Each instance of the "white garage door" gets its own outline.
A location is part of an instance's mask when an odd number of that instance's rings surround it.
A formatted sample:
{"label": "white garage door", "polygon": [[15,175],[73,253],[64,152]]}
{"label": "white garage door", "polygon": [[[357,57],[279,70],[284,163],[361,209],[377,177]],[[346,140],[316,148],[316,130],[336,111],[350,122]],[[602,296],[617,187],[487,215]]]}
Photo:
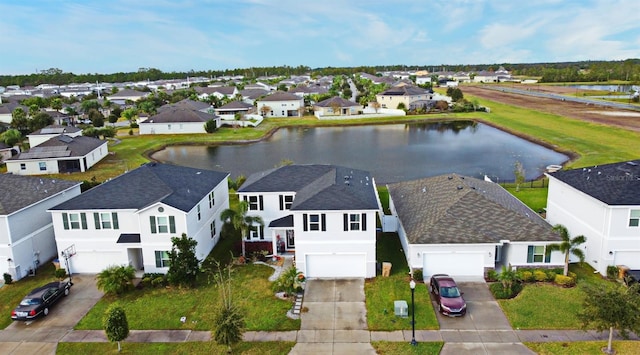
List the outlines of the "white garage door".
{"label": "white garage door", "polygon": [[365,254],[306,254],[306,276],[310,278],[364,278],[366,275],[366,258]]}
{"label": "white garage door", "polygon": [[484,262],[483,254],[475,253],[423,253],[423,274],[425,278],[435,274],[441,273],[448,274],[452,276],[479,277],[484,277]]}
{"label": "white garage door", "polygon": [[623,265],[627,266],[632,269],[640,269],[640,251],[633,252],[631,251],[615,251],[615,265]]}

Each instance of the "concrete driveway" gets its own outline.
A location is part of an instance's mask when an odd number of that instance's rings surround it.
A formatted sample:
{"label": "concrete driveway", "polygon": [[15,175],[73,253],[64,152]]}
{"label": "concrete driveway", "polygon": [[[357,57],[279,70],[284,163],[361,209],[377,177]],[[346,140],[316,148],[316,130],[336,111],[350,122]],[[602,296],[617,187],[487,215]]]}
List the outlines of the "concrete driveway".
{"label": "concrete driveway", "polygon": [[307,280],[303,302],[303,311],[301,315],[301,329],[298,333],[297,343],[289,354],[376,354],[370,343],[370,334],[367,329],[364,284],[364,279],[315,279],[317,280]]}
{"label": "concrete driveway", "polygon": [[61,299],[55,306],[51,308],[48,316],[39,318],[33,321],[25,322],[14,322],[0,332],[0,354],[4,354],[55,353],[57,342],[65,336],[88,312],[100,299],[104,294],[96,288],[95,275],[84,274],[73,276],[73,285],[68,296]]}

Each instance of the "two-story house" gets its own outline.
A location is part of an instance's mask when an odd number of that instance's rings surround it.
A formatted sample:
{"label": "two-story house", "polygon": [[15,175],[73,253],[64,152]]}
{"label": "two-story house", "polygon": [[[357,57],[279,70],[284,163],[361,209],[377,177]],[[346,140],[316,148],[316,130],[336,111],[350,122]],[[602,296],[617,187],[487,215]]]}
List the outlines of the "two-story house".
{"label": "two-story house", "polygon": [[256,101],[257,109],[259,113],[266,117],[297,117],[301,116],[301,109],[304,108],[304,99],[296,95],[285,92],[276,92]]}
{"label": "two-story house", "polygon": [[547,220],[552,224],[562,224],[567,228],[571,236],[584,235],[587,241],[584,245],[586,261],[602,275],[606,275],[607,265],[624,265],[632,269],[640,269],[640,159],[597,166],[568,170],[563,170],[546,174],[549,178],[549,187],[547,201]]}
{"label": "two-story house", "polygon": [[359,277],[370,278],[376,275],[376,219],[381,208],[377,195],[375,182],[368,172],[344,167],[329,165],[289,165],[261,172],[251,175],[238,191],[239,198],[249,203],[248,214],[262,217],[265,227],[254,227],[246,241],[270,242],[276,254],[294,253],[297,268],[311,278]]}
{"label": "two-story house", "polygon": [[156,163],[148,163],[89,190],[77,197],[50,209],[59,253],[74,247],[75,255],[69,259],[71,271],[79,273],[97,273],[111,265],[132,265],[135,269],[150,273],[167,273],[169,266],[169,255],[172,245],[171,238],[184,234],[197,241],[196,256],[202,261],[219,241],[221,228],[220,213],[229,207],[227,173]]}

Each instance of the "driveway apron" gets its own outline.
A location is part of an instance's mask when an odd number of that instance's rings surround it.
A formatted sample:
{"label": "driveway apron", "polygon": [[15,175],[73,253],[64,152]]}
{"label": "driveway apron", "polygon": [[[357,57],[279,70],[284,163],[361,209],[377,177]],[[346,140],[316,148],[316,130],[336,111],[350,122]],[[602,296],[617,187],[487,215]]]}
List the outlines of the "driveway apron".
{"label": "driveway apron", "polygon": [[370,343],[370,334],[367,329],[364,284],[364,279],[313,279],[307,280],[301,315],[301,327],[298,333],[297,343],[289,354],[376,354]]}

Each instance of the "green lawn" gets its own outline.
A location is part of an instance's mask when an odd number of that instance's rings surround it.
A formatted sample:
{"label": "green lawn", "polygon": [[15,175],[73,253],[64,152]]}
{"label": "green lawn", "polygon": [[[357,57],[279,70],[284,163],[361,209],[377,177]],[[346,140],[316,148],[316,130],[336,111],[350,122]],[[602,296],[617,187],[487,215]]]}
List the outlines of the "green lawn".
{"label": "green lawn", "polygon": [[[122,352],[117,352],[117,343],[67,343],[63,342],[58,344],[56,354],[64,355],[89,354],[131,354],[142,355],[147,354],[151,355],[170,354],[225,354],[227,350],[226,346],[217,345],[214,341],[209,342],[160,343],[132,343],[122,342]],[[295,344],[292,342],[243,342],[233,346],[233,354],[258,355],[275,355],[288,354]]]}
{"label": "green lawn", "polygon": [[584,297],[584,292],[580,286],[586,284],[599,284],[605,286],[614,284],[593,273],[593,268],[585,264],[581,267],[576,264],[571,264],[570,270],[576,273],[578,278],[578,286],[573,288],[564,288],[551,284],[526,284],[521,293],[513,299],[498,301],[513,328],[518,329],[580,329],[581,324],[577,317],[577,313],[581,310]]}
{"label": "green lawn", "polygon": [[[583,342],[559,342],[537,343],[532,343],[528,342],[524,343],[529,348],[540,355],[561,355],[589,355],[587,354],[600,355],[604,353],[600,350],[607,347],[607,341],[585,341]],[[614,341],[612,347],[618,355],[633,355],[640,354],[640,342],[636,341]]]}
{"label": "green lawn", "polygon": [[[521,186],[519,191],[516,191],[516,187],[512,184],[506,184],[504,188],[534,211],[538,212],[545,208],[547,204],[548,186],[542,187],[537,187]],[[535,181],[537,185],[540,185],[539,181]]]}
{"label": "green lawn", "polygon": [[[368,329],[373,330],[396,330],[411,329],[411,291],[409,287],[409,270],[396,233],[384,233],[377,240],[377,261],[382,262],[392,262],[392,268],[390,277],[378,276],[374,279],[368,280],[365,284]],[[415,291],[415,309],[416,329],[438,329],[438,323],[430,299],[428,289],[424,283],[418,282]],[[403,318],[395,316],[394,311],[394,300],[406,300],[409,307],[409,318]]]}
{"label": "green lawn", "polygon": [[2,286],[0,289],[0,329],[6,328],[12,321],[10,317],[10,313],[31,290],[44,285],[49,282],[56,280],[54,273],[54,267],[52,263],[46,263],[37,270],[36,276],[30,277],[26,277],[18,281],[11,284]]}
{"label": "green lawn", "polygon": [[443,342],[419,342],[416,346],[412,346],[409,342],[388,342],[380,341],[371,343],[378,354],[383,355],[402,355],[406,354],[427,355],[435,355],[439,354],[444,344]]}

